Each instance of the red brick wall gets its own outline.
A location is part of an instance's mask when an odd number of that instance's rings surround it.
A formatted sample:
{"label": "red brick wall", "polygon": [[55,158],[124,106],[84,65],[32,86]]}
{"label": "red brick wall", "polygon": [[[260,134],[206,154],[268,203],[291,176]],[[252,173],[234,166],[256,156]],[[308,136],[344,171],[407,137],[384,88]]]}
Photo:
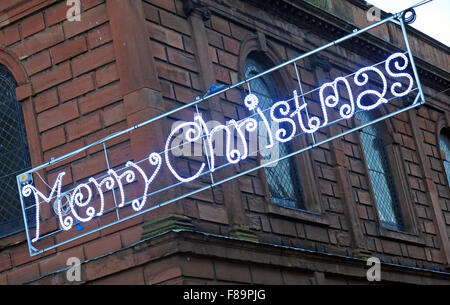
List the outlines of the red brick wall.
{"label": "red brick wall", "polygon": [[[414,112],[414,117],[404,112],[390,120],[391,131],[396,135],[410,193],[418,237],[412,240],[407,234],[384,236],[380,232],[375,204],[370,188],[357,132],[308,151],[317,184],[317,202],[311,203],[321,210],[320,215],[271,207],[262,171],[256,172],[241,177],[233,190],[239,200],[232,199],[222,186],[189,197],[144,217],[139,217],[93,234],[35,257],[30,258],[23,233],[0,239],[0,285],[30,282],[40,279],[39,283],[62,283],[48,275],[66,267],[67,258],[73,256],[92,261],[83,268],[83,280],[99,283],[189,283],[193,284],[218,283],[298,284],[319,283],[312,270],[300,270],[279,261],[277,267],[270,267],[269,262],[249,263],[251,256],[228,260],[224,257],[210,258],[208,253],[198,257],[174,256],[159,259],[158,244],[144,255],[127,249],[141,238],[143,220],[171,213],[183,214],[191,218],[196,230],[228,236],[236,225],[248,227],[262,243],[309,249],[337,255],[357,256],[357,250],[366,250],[385,262],[444,271],[448,263],[448,252],[444,251],[450,230],[450,196],[436,137],[436,127],[448,113],[448,95],[435,97],[444,107],[425,106]],[[0,29],[0,44],[18,60],[26,72],[27,81],[19,83],[18,98],[23,104],[33,165],[37,165],[67,153],[130,126],[138,118],[132,116],[124,97],[130,98],[129,80],[124,77],[123,69],[135,69],[136,58],[130,58],[127,67],[111,27],[111,0],[84,0],[82,4],[81,23],[65,21],[67,8],[64,1],[52,3]],[[157,78],[144,86],[156,92],[157,100],[165,111],[189,103],[206,92],[207,72],[212,74],[217,84],[232,84],[242,79],[242,55],[250,36],[262,49],[267,47],[276,64],[329,41],[313,33],[305,35],[301,28],[244,2],[231,1],[228,7],[213,1],[207,1],[213,15],[205,24],[207,52],[212,63],[212,72],[198,63],[205,58],[199,58],[192,21],[183,14],[181,0],[142,0],[145,29],[141,29],[150,40],[141,42]],[[299,68],[307,91],[326,81],[372,61],[343,47],[326,52],[334,67],[328,74],[313,68],[309,61],[299,62]],[[106,165],[101,147],[94,147],[50,169],[47,177],[51,183],[62,169],[67,170],[66,185],[105,171]],[[224,120],[243,118],[248,115],[242,103],[242,92],[236,88],[219,97]],[[148,149],[134,146],[128,135],[109,143],[111,165],[116,166],[134,158],[137,151]],[[177,165],[185,176],[198,170],[199,161],[179,159]],[[283,73],[286,90],[297,87],[295,71],[287,67]],[[170,117],[163,125],[167,134],[171,123],[180,119],[187,119],[190,113],[183,112]],[[108,222],[113,215],[109,214],[85,226],[86,231]],[[236,167],[236,172],[257,164],[256,158]],[[343,191],[341,172],[347,173],[349,194]],[[206,185],[208,178],[188,185],[183,190]],[[329,275],[328,280],[352,283],[352,280]],[[329,137],[331,131],[317,132],[317,140]],[[353,210],[359,226],[352,223],[347,205]],[[354,242],[356,228],[363,237],[364,243]],[[55,241],[61,241],[74,233],[57,234]],[[427,96],[436,95],[436,90],[426,87]],[[242,204],[244,217],[234,217]],[[124,253],[97,258],[125,248]],[[351,122],[339,124],[344,129],[351,126]],[[55,229],[57,225],[54,221],[46,230]],[[150,118],[143,111],[141,120]],[[274,18],[272,25],[262,22]],[[264,252],[254,255],[264,257]]]}
{"label": "red brick wall", "polygon": [[[0,33],[0,43],[19,59],[25,70],[32,89],[23,96],[18,89],[18,99],[22,101],[27,125],[35,122],[35,133],[27,127],[28,136],[35,145],[30,147],[33,165],[37,165],[86,145],[126,127],[125,117],[116,66],[112,39],[105,1],[82,0],[81,22],[66,22],[67,7],[65,1],[50,5],[3,28]],[[82,259],[91,257],[96,254],[89,249],[102,249],[85,242],[98,238],[100,234],[94,234],[79,242],[80,246],[62,247],[31,259],[24,243],[24,234],[4,238],[1,242],[2,246],[0,267],[3,279],[7,273],[8,283],[21,283],[65,267],[67,257],[77,256]],[[53,183],[57,173],[63,168],[68,169],[66,184],[105,170],[104,160],[98,162],[98,148],[94,148],[67,161],[62,163],[48,173],[49,182]],[[126,159],[128,154],[127,137],[123,137],[119,140],[123,143],[118,149],[111,151],[111,160],[118,160]],[[118,249],[123,246],[120,236],[116,234],[107,239],[97,240],[107,245],[105,250]],[[88,158],[88,162],[76,163],[79,158]],[[69,162],[73,162],[70,168],[66,168]]]}
{"label": "red brick wall", "polygon": [[[425,194],[427,190],[424,184],[422,172],[408,114],[404,113],[393,118],[389,122],[398,138],[402,158],[410,187],[413,208],[417,216],[417,228],[421,237],[420,245],[395,238],[383,238],[378,231],[378,219],[373,196],[370,195],[368,178],[357,133],[350,134],[340,140],[346,155],[352,190],[355,197],[357,211],[367,243],[367,249],[377,256],[387,261],[401,262],[407,265],[430,266],[434,263],[440,264],[445,262],[439,243],[431,205],[426,203]],[[335,253],[349,253],[351,244],[351,234],[343,208],[345,201],[341,193],[337,176],[333,164],[332,152],[327,144],[311,151],[314,167],[319,183],[321,195],[321,204],[328,223],[327,227],[304,223],[284,217],[268,215],[265,207],[268,203],[261,179],[257,173],[239,178],[242,196],[247,212],[248,224],[262,240],[289,245],[320,248]],[[192,51],[189,43],[191,35],[189,26],[182,14],[172,2],[165,2],[164,5],[144,0],[152,41],[160,79],[164,86],[164,98],[171,103],[178,101],[180,105],[194,99],[199,93],[199,89],[195,82],[197,71],[193,65]],[[205,23],[208,37],[208,49],[213,65],[217,83],[230,84],[239,81],[239,46],[246,36],[255,34],[255,28],[248,23],[249,29],[240,24],[213,13],[211,19]],[[265,32],[267,41],[277,53],[280,62],[324,42],[318,37],[311,35],[305,38],[295,37],[298,43],[292,43],[281,30],[258,25],[257,29]],[[336,76],[368,63],[367,59],[342,48],[329,54],[347,70],[341,71],[333,70],[330,74]],[[247,115],[242,105],[242,96],[232,91],[221,100],[226,119],[239,119]],[[217,219],[200,216],[205,208],[212,210],[215,205],[204,205],[201,200],[212,202],[212,199],[198,198],[195,202],[189,201],[190,206],[196,206],[200,213],[193,213],[188,216],[210,220],[218,225],[226,222],[220,218],[219,210],[204,215],[214,214]],[[302,67],[300,71],[307,86],[305,90],[315,87],[325,80],[315,80],[311,70]],[[440,195],[448,191],[448,188],[439,186]],[[295,86],[294,71],[290,71]],[[438,161],[439,165],[442,177],[442,162]],[[185,100],[180,98],[180,92],[184,93]],[[353,64],[348,63],[347,58],[352,58]],[[260,14],[259,10],[254,9],[255,15]],[[325,133],[317,138],[326,138]]]}

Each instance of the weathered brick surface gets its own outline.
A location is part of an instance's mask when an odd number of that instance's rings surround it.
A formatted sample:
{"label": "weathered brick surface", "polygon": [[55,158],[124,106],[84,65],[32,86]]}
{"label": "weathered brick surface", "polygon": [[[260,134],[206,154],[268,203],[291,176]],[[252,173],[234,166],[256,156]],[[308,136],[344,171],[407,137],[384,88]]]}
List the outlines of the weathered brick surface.
{"label": "weathered brick surface", "polygon": [[177,67],[162,63],[157,63],[156,67],[157,67],[158,74],[159,74],[161,78],[189,87],[191,86],[191,82],[190,80],[189,73],[188,72]]}
{"label": "weathered brick surface", "polygon": [[64,25],[64,31],[67,39],[75,36],[81,33],[96,27],[106,22],[107,20],[106,5],[99,5],[82,13],[80,17],[81,21],[79,22],[73,22],[65,21],[63,25]]}
{"label": "weathered brick surface", "polygon": [[116,66],[115,64],[111,64],[109,65],[101,68],[96,71],[95,75],[95,79],[96,87],[99,88],[109,84],[117,80],[118,80],[118,76]]}
{"label": "weathered brick surface", "polygon": [[35,74],[51,67],[51,60],[48,49],[43,51],[31,57],[26,61],[24,62],[24,66],[29,76],[31,76]]}
{"label": "weathered brick surface", "polygon": [[267,285],[271,284],[274,285],[282,285],[283,283],[282,275],[280,270],[270,268],[266,267],[262,267],[257,265],[253,266],[251,266],[251,273],[253,281],[254,284],[258,284]]}
{"label": "weathered brick surface", "polygon": [[56,128],[49,130],[49,131],[42,134],[41,137],[42,147],[43,151],[47,151],[58,146],[63,144],[67,142],[66,141],[65,132],[63,127],[58,127],[60,128]]}
{"label": "weathered brick surface", "polygon": [[[58,146],[57,148],[49,150],[44,153],[44,160],[47,161],[54,157],[55,158],[66,154],[69,153],[74,150],[81,148],[83,145],[83,141],[79,140],[78,141],[74,141],[69,143],[65,143],[65,145]],[[78,154],[67,160],[62,162],[54,166],[62,166],[66,164],[74,161],[84,157],[86,156],[86,152],[82,152]]]}
{"label": "weathered brick surface", "polygon": [[[267,184],[261,173],[252,173],[239,178],[239,192],[246,210],[245,223],[261,242],[347,255],[354,250],[353,229],[346,207],[349,195],[355,203],[356,217],[360,223],[367,250],[384,261],[445,271],[447,261],[440,242],[442,227],[450,231],[450,196],[436,129],[449,110],[425,106],[415,111],[418,125],[414,127],[407,114],[399,115],[389,121],[389,132],[399,149],[399,159],[404,169],[415,223],[414,233],[386,236],[381,233],[377,210],[358,133],[353,133],[309,151],[318,192],[319,214],[283,209],[272,209]],[[28,121],[36,121],[36,136],[42,162],[63,155],[125,128],[138,117],[147,120],[149,111],[127,117],[130,107],[124,99],[121,84],[121,63],[116,60],[117,50],[105,0],[87,0],[82,2],[81,22],[67,22],[66,17],[67,6],[59,1],[0,28],[0,45],[4,46],[20,60],[29,80],[29,84],[20,84],[17,93],[18,99],[32,102],[31,113],[24,114]],[[213,11],[211,19],[205,22],[206,40],[199,43],[179,0],[142,0],[148,41],[149,56],[155,63],[159,93],[155,106],[165,110],[191,102],[206,91],[204,77],[208,72],[217,84],[232,84],[242,79],[242,54],[246,37],[253,37],[256,50],[267,49],[279,63],[329,40],[312,32],[303,38],[304,29],[242,1],[240,8],[232,8],[215,3],[223,14]],[[35,258],[30,258],[22,235],[21,241],[5,246],[0,242],[0,284],[17,284],[32,281],[42,276],[41,283],[55,283],[60,281],[49,274],[64,267],[68,255],[91,261],[83,268],[83,276],[93,284],[226,283],[282,284],[316,283],[318,279],[309,271],[273,268],[263,264],[247,264],[243,256],[241,261],[180,256],[136,266],[136,262],[154,254],[107,254],[136,243],[141,238],[143,218],[136,218],[129,224],[103,230]],[[224,205],[224,191],[220,186],[184,199],[179,210],[194,220],[196,229],[223,235],[231,233],[230,207]],[[96,146],[52,168],[46,177],[52,182],[62,167],[67,173],[63,185],[67,187],[93,175],[104,174],[107,168],[102,146]],[[326,54],[333,60],[333,69],[326,75],[321,74],[305,60],[297,63],[306,89],[313,89],[324,79],[331,79],[373,61],[340,46]],[[243,103],[244,92],[236,87],[220,97],[220,113],[227,119],[243,119],[249,114]],[[118,166],[133,158],[132,150],[140,150],[127,134],[106,144],[112,166]],[[421,57],[448,62],[435,48],[415,41],[413,47]],[[190,175],[198,169],[199,160],[180,159],[177,165],[181,174]],[[292,86],[298,86],[294,69],[287,67],[279,91]],[[343,190],[336,166],[343,166],[348,174],[347,194]],[[374,34],[398,43],[395,29],[383,29]],[[87,230],[108,222],[114,214],[110,214],[86,226]],[[357,25],[365,23],[359,11],[348,4]],[[236,170],[241,171],[257,164],[257,159],[250,159],[247,164],[239,163]],[[206,185],[207,179],[185,185],[184,191]],[[61,232],[54,237],[57,242],[73,236],[77,232]],[[172,116],[170,120],[191,118],[192,112],[188,111]],[[438,205],[441,209],[443,224],[437,225],[434,210]],[[198,58],[198,46],[204,47],[210,58]],[[318,141],[329,137],[329,131],[320,131],[315,135]],[[201,63],[206,60],[211,60],[212,71],[205,71]],[[257,252],[251,258],[269,259],[269,254]],[[436,103],[448,105],[448,96],[441,95]],[[311,107],[311,114],[320,114],[319,102]],[[414,128],[418,128],[420,141],[416,144]],[[345,129],[351,125],[343,121],[338,128]],[[399,104],[391,103],[387,107],[398,110]],[[420,148],[425,156],[425,164],[421,164]],[[272,25],[254,20],[274,20]],[[410,234],[418,238],[413,241],[407,239]],[[203,105],[199,105],[203,112],[210,111]],[[129,190],[141,190],[136,185]],[[149,106],[148,101],[142,101],[142,105]],[[338,281],[330,275],[330,282]],[[267,62],[268,68],[276,62]],[[436,187],[430,192],[430,183]],[[112,195],[108,194],[110,208]]]}
{"label": "weathered brick surface", "polygon": [[93,49],[109,42],[113,39],[112,38],[109,24],[105,24],[97,28],[95,28],[90,31],[89,32],[87,36],[87,44],[89,49]]}
{"label": "weathered brick surface", "polygon": [[48,8],[45,12],[45,20],[47,27],[50,27],[65,20],[66,20],[67,8],[68,8],[66,4],[67,3],[59,3]]}
{"label": "weathered brick surface", "polygon": [[216,277],[219,280],[227,281],[232,282],[250,283],[251,281],[250,268],[244,264],[237,263],[224,261],[216,261],[214,264],[215,267]]}
{"label": "weathered brick surface", "polygon": [[93,76],[89,74],[74,79],[69,82],[67,82],[62,85],[58,87],[58,91],[60,100],[63,103],[69,100],[71,100],[88,92],[94,90],[94,83]]}
{"label": "weathered brick surface", "polygon": [[7,273],[8,284],[12,285],[16,285],[30,281],[39,277],[39,268],[38,264],[29,264],[23,267],[15,268]]}
{"label": "weathered brick surface", "polygon": [[37,116],[38,125],[40,131],[44,131],[51,128],[67,122],[77,118],[79,114],[77,106],[76,101],[71,101],[52,109],[42,113]]}
{"label": "weathered brick surface", "polygon": [[71,141],[84,136],[92,133],[100,129],[102,125],[99,114],[94,114],[87,116],[83,117],[71,123],[67,124],[66,128],[66,132],[68,141]]}
{"label": "weathered brick surface", "polygon": [[162,0],[144,0],[144,1],[153,5],[157,7],[162,8],[168,11],[175,13],[176,11],[175,5],[175,1],[173,0],[166,0],[168,1]]}
{"label": "weathered brick surface", "polygon": [[121,244],[120,235],[114,234],[103,238],[99,240],[95,240],[84,245],[84,252],[88,260],[93,258],[121,248]]}
{"label": "weathered brick surface", "polygon": [[57,25],[49,28],[37,34],[30,37],[26,40],[12,48],[13,52],[21,59],[29,57],[31,55],[64,41],[64,36],[62,27]]}
{"label": "weathered brick surface", "polygon": [[148,30],[151,38],[177,48],[179,49],[183,49],[183,40],[182,35],[171,30],[152,23],[148,23]]}
{"label": "weathered brick surface", "polygon": [[38,93],[50,88],[70,79],[71,79],[72,73],[70,68],[70,64],[67,62],[57,66],[54,66],[52,70],[41,73],[36,75],[31,78],[31,82],[35,93]]}
{"label": "weathered brick surface", "polygon": [[161,24],[165,27],[172,29],[178,32],[180,32],[188,36],[191,36],[191,29],[189,24],[186,19],[170,13],[160,10],[160,12]]}
{"label": "weathered brick surface", "polygon": [[37,33],[45,28],[44,20],[43,15],[42,13],[38,13],[25,19],[21,24],[21,28],[22,38],[26,38],[32,35]]}
{"label": "weathered brick surface", "polygon": [[76,247],[65,251],[62,251],[54,255],[41,260],[39,263],[39,266],[42,277],[43,276],[68,267],[67,263],[69,258],[74,258],[72,257],[78,258],[81,262],[85,259],[83,252],[83,247]]}
{"label": "weathered brick surface", "polygon": [[0,31],[1,35],[0,36],[2,39],[2,44],[6,45],[7,46],[11,45],[16,42],[20,40],[19,26],[16,23],[15,25],[11,25]]}
{"label": "weathered brick surface", "polygon": [[79,56],[73,59],[71,65],[74,77],[94,69],[100,67],[113,61],[114,59],[114,50],[112,44],[106,45],[108,46],[103,46],[88,53],[84,55]]}
{"label": "weathered brick surface", "polygon": [[73,57],[77,55],[86,51],[87,50],[87,46],[85,37],[78,37],[78,38],[71,40],[65,42],[54,47],[50,49],[51,56],[54,64],[57,64]]}
{"label": "weathered brick surface", "polygon": [[16,87],[16,95],[17,101],[22,101],[28,98],[32,95],[32,87],[30,83],[24,85]]}
{"label": "weathered brick surface", "polygon": [[125,271],[103,278],[94,282],[94,285],[144,285],[145,283],[143,269],[141,268],[132,268],[134,269],[129,269]]}
{"label": "weathered brick surface", "polygon": [[57,90],[56,89],[52,89],[35,96],[33,100],[33,102],[35,106],[35,108],[38,113],[58,105],[59,101],[58,99]]}
{"label": "weathered brick surface", "polygon": [[216,207],[212,205],[208,204],[199,204],[198,206],[199,214],[200,218],[209,221],[216,222],[224,224],[228,223],[226,212],[223,208],[223,207],[218,206]]}
{"label": "weathered brick surface", "polygon": [[10,253],[6,251],[4,251],[0,253],[0,272],[2,272],[12,267],[12,261],[11,263]]}
{"label": "weathered brick surface", "polygon": [[88,113],[116,102],[122,99],[122,96],[120,90],[119,83],[114,83],[94,92],[91,93],[79,99],[79,105],[81,113],[84,114]]}

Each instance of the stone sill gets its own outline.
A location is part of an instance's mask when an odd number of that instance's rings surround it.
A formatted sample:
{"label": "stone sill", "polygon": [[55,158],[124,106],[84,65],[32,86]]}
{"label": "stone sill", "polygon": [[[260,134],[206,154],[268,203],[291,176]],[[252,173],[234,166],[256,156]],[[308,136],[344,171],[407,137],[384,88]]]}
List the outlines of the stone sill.
{"label": "stone sill", "polygon": [[382,238],[393,240],[400,242],[404,242],[417,245],[424,246],[425,242],[421,236],[406,232],[396,231],[385,228],[380,226],[379,229],[379,236]]}
{"label": "stone sill", "polygon": [[267,207],[267,214],[272,215],[281,216],[287,218],[293,219],[301,222],[310,223],[323,226],[329,226],[329,222],[324,215],[316,212],[310,211],[284,207],[271,203],[269,203]]}

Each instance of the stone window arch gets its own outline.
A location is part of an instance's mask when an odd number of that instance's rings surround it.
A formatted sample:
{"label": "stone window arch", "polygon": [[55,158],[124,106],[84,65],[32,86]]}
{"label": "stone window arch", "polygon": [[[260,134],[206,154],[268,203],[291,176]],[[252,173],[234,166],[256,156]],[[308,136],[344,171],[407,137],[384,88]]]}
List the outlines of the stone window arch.
{"label": "stone window arch", "polygon": [[[314,167],[310,152],[307,151],[281,161],[275,167],[259,171],[259,175],[262,180],[266,190],[266,197],[268,202],[267,212],[321,223],[326,221],[320,217],[322,211],[317,179],[314,173]],[[242,42],[239,53],[239,67],[240,79],[246,79],[261,72],[281,63],[280,56],[270,42],[265,39],[263,33],[256,35],[248,35]],[[295,88],[291,78],[285,69],[280,69],[251,82],[252,93],[259,93],[262,97],[263,103],[269,104],[292,97],[292,93]],[[303,137],[297,137],[288,143],[280,144],[285,146],[278,152],[285,155],[307,145]],[[280,181],[285,181],[285,186],[279,187]]]}
{"label": "stone window arch", "polygon": [[[398,141],[399,136],[395,131],[390,118],[386,120],[373,124],[360,130],[359,140],[366,171],[369,183],[369,191],[376,208],[380,227],[379,225],[381,235],[391,236],[390,232],[398,232],[411,234],[420,236],[417,219],[411,195],[405,163],[401,153],[401,145]],[[362,111],[355,114],[355,119],[363,124],[371,121],[374,119],[386,114],[384,108],[380,107],[370,111]]]}
{"label": "stone window arch", "polygon": [[[305,209],[303,190],[300,175],[299,177],[297,166],[292,158],[288,158],[278,162],[275,166],[264,167],[264,170],[267,184],[272,203],[277,204],[284,207],[291,208]],[[277,101],[278,94],[274,78],[270,74],[256,79],[251,82],[251,92],[257,96],[259,100],[258,106],[264,111],[268,110],[272,104]],[[251,53],[247,58],[245,65],[245,77],[248,78],[255,76],[269,68],[265,63],[262,57],[258,56],[257,53]],[[293,151],[290,143],[275,146],[276,149],[269,150],[271,153],[261,154],[261,162],[268,160],[276,153],[279,157],[283,157]]]}
{"label": "stone window arch", "polygon": [[[11,203],[1,196],[1,205],[14,205],[14,213],[9,213],[8,220],[4,216],[0,221],[0,238],[19,232],[23,230],[23,219],[16,180],[16,175],[20,173],[34,165],[42,163],[42,154],[35,113],[33,108],[32,99],[32,90],[29,78],[21,62],[15,54],[0,46],[0,64],[1,76],[5,89],[0,89],[3,95],[8,96],[7,102],[10,104],[11,109],[18,109],[11,112],[9,117],[4,111],[3,114],[7,121],[13,114],[16,118],[15,120],[19,127],[14,129],[17,133],[16,137],[21,138],[22,162],[17,164],[17,168],[7,170],[3,169],[0,176],[12,177],[11,182],[13,185],[10,189],[15,192]],[[49,208],[41,211],[41,215],[47,217],[50,212]],[[45,187],[41,181],[34,181],[37,187]]]}
{"label": "stone window arch", "polygon": [[2,236],[17,232],[23,228],[23,219],[20,199],[16,182],[16,175],[29,168],[31,163],[21,104],[17,101],[16,94],[17,83],[13,75],[4,65],[0,64],[0,202],[0,236]]}

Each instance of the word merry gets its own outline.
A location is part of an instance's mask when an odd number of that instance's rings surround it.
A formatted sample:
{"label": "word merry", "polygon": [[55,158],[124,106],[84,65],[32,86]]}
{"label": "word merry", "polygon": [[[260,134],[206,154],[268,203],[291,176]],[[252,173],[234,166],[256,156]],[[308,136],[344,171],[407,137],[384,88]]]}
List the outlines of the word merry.
{"label": "word merry", "polygon": [[[356,86],[362,87],[369,83],[368,72],[374,72],[381,80],[382,86],[381,90],[368,89],[361,92],[355,98],[348,80],[344,77],[337,77],[334,81],[323,84],[319,90],[321,116],[311,116],[307,114],[307,102],[300,103],[297,92],[293,91],[293,103],[282,101],[275,102],[268,110],[268,115],[259,106],[259,100],[257,95],[250,93],[244,99],[244,105],[253,115],[240,121],[231,120],[225,125],[217,125],[212,128],[208,128],[201,115],[195,114],[192,121],[182,123],[173,128],[167,138],[163,154],[154,152],[150,153],[147,160],[154,169],[150,176],[137,164],[131,161],[126,163],[124,172],[120,174],[112,169],[107,171],[107,177],[99,181],[91,177],[88,182],[77,185],[70,194],[61,192],[62,180],[66,172],[59,173],[49,195],[46,196],[31,184],[25,185],[22,189],[23,196],[27,197],[34,193],[36,208],[36,233],[31,242],[36,242],[40,237],[39,214],[41,202],[49,203],[54,199],[54,206],[62,229],[70,230],[76,222],[87,222],[104,214],[104,193],[118,189],[120,199],[118,205],[119,209],[126,204],[124,186],[137,180],[138,175],[144,180],[144,190],[141,197],[131,200],[131,208],[138,213],[147,203],[151,184],[158,175],[164,163],[176,179],[184,183],[197,179],[200,175],[205,174],[207,166],[210,173],[214,172],[216,167],[214,142],[218,135],[222,139],[225,134],[225,156],[229,164],[235,164],[245,159],[250,155],[245,133],[254,133],[260,124],[264,124],[268,140],[265,147],[269,149],[277,143],[285,143],[291,141],[296,134],[298,126],[305,133],[311,134],[329,124],[328,110],[336,108],[342,119],[350,119],[355,113],[356,107],[364,111],[371,110],[388,102],[386,96],[388,87],[386,78],[380,69],[370,66],[359,69],[354,75],[353,79]],[[203,142],[205,152],[208,162],[202,162],[196,173],[189,177],[183,177],[173,165],[170,157],[171,145],[174,139],[182,131],[186,143]],[[403,53],[394,53],[385,60],[385,72],[394,79],[402,78],[406,82],[406,86],[398,81],[392,83],[389,89],[393,97],[401,97],[406,95],[410,92],[413,85],[413,80],[409,73],[404,72],[408,66],[408,59]],[[97,193],[100,199],[100,204],[97,209],[89,205],[95,197],[93,193]],[[347,90],[348,99],[342,99],[338,89],[339,84]],[[369,95],[375,97],[375,101],[369,105],[362,103],[363,98]],[[236,149],[233,142],[236,137],[242,149]],[[274,125],[278,124],[278,129],[271,128],[269,121]],[[80,215],[78,209],[84,209],[84,215]],[[64,210],[64,205],[69,207]]]}

